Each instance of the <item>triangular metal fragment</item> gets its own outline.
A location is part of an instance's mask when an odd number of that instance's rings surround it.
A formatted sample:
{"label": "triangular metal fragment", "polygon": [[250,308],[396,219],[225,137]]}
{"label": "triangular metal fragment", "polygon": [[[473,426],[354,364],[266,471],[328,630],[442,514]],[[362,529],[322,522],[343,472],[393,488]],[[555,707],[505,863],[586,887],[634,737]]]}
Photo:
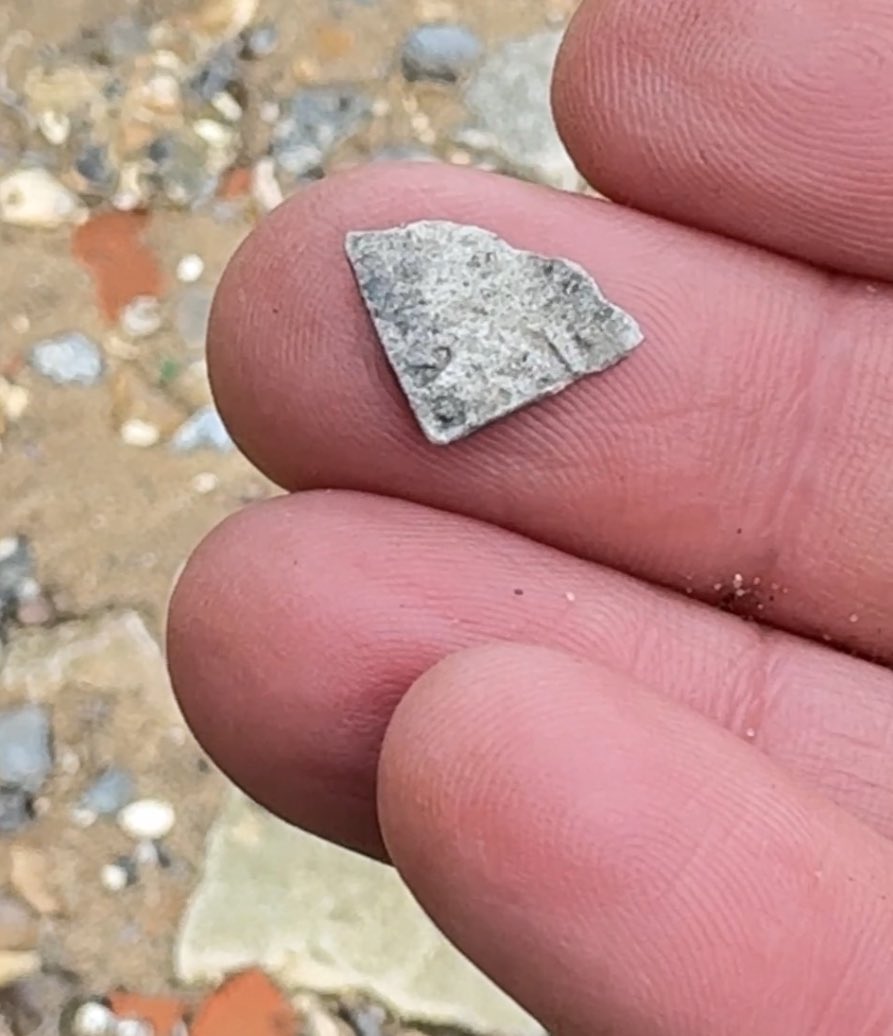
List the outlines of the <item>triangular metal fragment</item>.
{"label": "triangular metal fragment", "polygon": [[591,276],[576,263],[516,249],[488,230],[445,221],[423,221],[389,229],[348,233],[345,246],[365,303],[394,372],[426,437],[435,444],[449,444],[535,401],[553,395],[584,376],[612,367],[641,343],[644,337],[634,319],[607,299]]}

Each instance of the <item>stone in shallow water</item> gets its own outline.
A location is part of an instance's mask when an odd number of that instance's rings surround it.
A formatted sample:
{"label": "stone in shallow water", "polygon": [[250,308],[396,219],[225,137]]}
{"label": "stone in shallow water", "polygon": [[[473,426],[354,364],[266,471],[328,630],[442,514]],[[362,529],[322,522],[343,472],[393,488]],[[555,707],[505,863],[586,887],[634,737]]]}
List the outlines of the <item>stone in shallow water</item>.
{"label": "stone in shallow water", "polygon": [[518,250],[487,230],[443,221],[427,221],[385,230],[348,233],[346,248],[365,302],[389,360],[426,437],[435,444],[449,444],[537,400],[553,395],[586,375],[605,370],[621,360],[644,340],[639,327],[629,315],[607,300],[589,273],[573,262]]}

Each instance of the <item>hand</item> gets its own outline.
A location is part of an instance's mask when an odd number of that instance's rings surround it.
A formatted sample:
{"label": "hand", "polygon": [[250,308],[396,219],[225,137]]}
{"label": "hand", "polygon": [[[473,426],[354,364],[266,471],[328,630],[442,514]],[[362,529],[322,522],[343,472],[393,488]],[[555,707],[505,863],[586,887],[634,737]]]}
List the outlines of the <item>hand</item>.
{"label": "hand", "polygon": [[[170,667],[187,717],[209,752],[251,795],[296,825],[393,862],[445,933],[557,1034],[644,1036],[880,1036],[893,1032],[893,673],[893,290],[893,103],[893,6],[880,0],[590,0],[577,15],[561,57],[554,96],[560,127],[582,172],[621,206],[446,166],[376,167],[326,181],[296,196],[257,230],[230,265],[216,301],[209,350],[221,412],[247,456],[292,494],[227,520],[196,552],[172,601]],[[620,366],[447,449],[426,444],[390,374],[343,254],[344,233],[424,218],[478,223],[524,247],[577,260],[643,325],[647,343]]]}

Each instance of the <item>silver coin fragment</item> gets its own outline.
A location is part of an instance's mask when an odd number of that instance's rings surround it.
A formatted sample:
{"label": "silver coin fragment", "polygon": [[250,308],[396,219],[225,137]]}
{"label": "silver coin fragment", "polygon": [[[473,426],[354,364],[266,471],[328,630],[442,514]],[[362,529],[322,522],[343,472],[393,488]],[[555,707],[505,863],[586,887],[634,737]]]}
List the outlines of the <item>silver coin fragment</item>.
{"label": "silver coin fragment", "polygon": [[604,371],[625,357],[644,340],[636,321],[608,300],[588,273],[576,263],[516,249],[488,230],[445,221],[424,221],[384,230],[350,232],[345,247],[365,303],[392,368],[426,437],[434,444],[450,444],[512,412],[563,389],[588,374]]}

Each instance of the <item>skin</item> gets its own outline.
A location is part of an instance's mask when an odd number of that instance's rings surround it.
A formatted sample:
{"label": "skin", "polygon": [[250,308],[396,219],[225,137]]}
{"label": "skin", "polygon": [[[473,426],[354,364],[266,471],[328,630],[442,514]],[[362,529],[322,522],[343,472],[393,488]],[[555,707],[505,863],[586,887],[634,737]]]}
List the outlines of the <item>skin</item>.
{"label": "skin", "polygon": [[[639,1036],[883,1036],[893,1031],[889,957],[893,936],[893,438],[893,178],[893,8],[883,0],[591,0],[578,11],[561,54],[554,89],[556,118],[577,165],[616,205],[454,168],[377,167],[326,181],[297,195],[256,230],[229,266],[215,302],[209,345],[212,381],[224,417],[244,452],[288,493],[230,518],[197,549],[171,602],[168,654],[184,714],[211,755],[249,793],[294,824],[394,864],[446,934],[556,1034]],[[383,359],[342,251],[345,231],[424,218],[460,219],[490,228],[517,245],[578,260],[644,327],[648,342],[620,366],[446,450],[424,442]]]}

